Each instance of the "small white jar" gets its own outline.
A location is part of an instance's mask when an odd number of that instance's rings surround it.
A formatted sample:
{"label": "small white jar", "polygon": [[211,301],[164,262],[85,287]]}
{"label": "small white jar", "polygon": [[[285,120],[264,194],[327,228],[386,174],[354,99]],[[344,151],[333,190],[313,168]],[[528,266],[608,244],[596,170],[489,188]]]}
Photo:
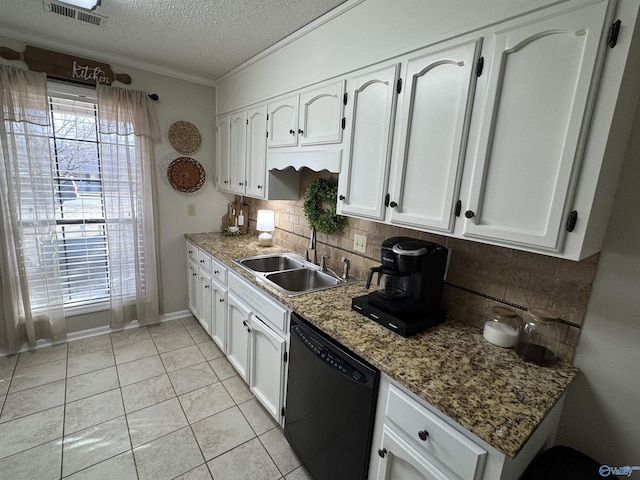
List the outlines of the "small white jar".
{"label": "small white jar", "polygon": [[516,312],[506,307],[497,306],[493,308],[493,318],[485,323],[483,331],[483,337],[489,342],[497,346],[505,348],[511,348],[515,345],[518,336],[517,319],[518,318]]}

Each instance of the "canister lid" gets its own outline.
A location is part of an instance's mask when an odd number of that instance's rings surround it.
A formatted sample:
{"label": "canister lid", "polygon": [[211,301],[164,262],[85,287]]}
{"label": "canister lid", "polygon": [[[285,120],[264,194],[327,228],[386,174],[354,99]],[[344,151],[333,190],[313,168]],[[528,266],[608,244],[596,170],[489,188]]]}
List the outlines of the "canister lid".
{"label": "canister lid", "polygon": [[538,308],[529,308],[528,312],[530,316],[536,319],[546,321],[555,321],[561,318],[555,313],[544,309]]}
{"label": "canister lid", "polygon": [[495,306],[491,308],[494,315],[495,316],[501,318],[513,318],[517,316],[517,313],[513,310],[507,307],[501,306]]}

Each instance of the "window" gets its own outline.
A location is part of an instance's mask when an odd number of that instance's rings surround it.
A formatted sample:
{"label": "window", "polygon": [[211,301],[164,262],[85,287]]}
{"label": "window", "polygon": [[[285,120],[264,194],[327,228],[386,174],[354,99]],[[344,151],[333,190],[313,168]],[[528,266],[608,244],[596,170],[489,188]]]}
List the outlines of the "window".
{"label": "window", "polygon": [[97,131],[97,109],[94,92],[89,89],[49,84],[49,100],[51,119],[50,147],[54,182],[54,198],[56,214],[56,229],[64,304],[65,308],[84,306],[107,301],[109,297],[109,275],[102,170],[100,154],[100,138]]}

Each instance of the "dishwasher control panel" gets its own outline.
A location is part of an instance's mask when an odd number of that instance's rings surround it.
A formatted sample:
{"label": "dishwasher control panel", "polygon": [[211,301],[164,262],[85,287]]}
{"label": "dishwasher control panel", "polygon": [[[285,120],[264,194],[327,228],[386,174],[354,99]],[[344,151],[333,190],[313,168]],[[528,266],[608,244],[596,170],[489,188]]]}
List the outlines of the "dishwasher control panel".
{"label": "dishwasher control panel", "polygon": [[333,367],[344,375],[355,381],[363,384],[367,384],[367,376],[353,366],[350,362],[328,346],[313,334],[296,325],[291,327],[291,332],[301,339],[304,344],[321,360]]}

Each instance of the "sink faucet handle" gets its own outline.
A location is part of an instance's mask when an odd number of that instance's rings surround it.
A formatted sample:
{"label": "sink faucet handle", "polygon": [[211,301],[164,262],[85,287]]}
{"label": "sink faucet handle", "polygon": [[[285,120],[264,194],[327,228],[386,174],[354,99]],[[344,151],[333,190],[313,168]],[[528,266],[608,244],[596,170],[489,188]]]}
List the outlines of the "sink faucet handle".
{"label": "sink faucet handle", "polygon": [[342,279],[347,280],[349,272],[350,264],[350,260],[343,256],[340,261],[343,263],[343,272]]}
{"label": "sink faucet handle", "polygon": [[327,258],[330,258],[326,255],[321,255],[320,268],[320,270],[324,272],[325,271],[327,270],[326,262]]}

